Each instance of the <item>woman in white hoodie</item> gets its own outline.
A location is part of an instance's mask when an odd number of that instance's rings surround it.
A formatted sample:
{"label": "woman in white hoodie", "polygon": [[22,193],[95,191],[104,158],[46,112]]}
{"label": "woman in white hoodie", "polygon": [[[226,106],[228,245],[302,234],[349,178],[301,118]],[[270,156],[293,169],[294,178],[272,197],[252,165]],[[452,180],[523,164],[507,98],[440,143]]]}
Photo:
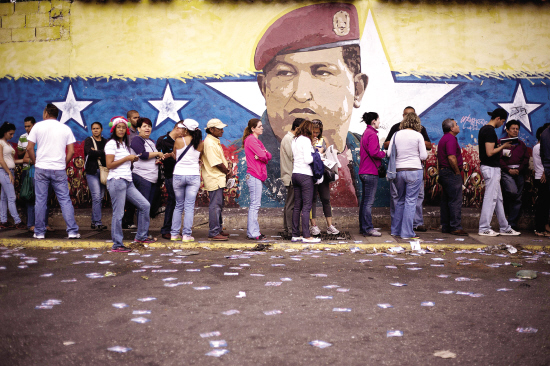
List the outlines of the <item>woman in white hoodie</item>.
{"label": "woman in white hoodie", "polygon": [[[313,191],[314,187],[313,172],[310,164],[313,162],[313,156],[314,150],[312,140],[313,132],[313,125],[311,121],[306,120],[295,130],[295,137],[292,142],[292,149],[294,160],[292,176],[292,184],[294,187],[294,195],[295,199],[292,223],[293,224],[292,233],[292,242],[301,241],[307,243],[317,243],[321,240],[311,236],[309,228],[309,216],[313,201]],[[300,217],[302,221],[302,236],[300,236]]]}
{"label": "woman in white hoodie", "polygon": [[388,157],[393,154],[393,146],[395,143],[396,151],[396,165],[397,175],[395,180],[398,193],[398,199],[396,203],[394,217],[391,218],[391,235],[400,237],[403,239],[409,239],[416,238],[413,228],[413,223],[416,207],[416,203],[420,190],[423,189],[423,173],[422,160],[427,160],[427,153],[424,140],[421,134],[421,122],[416,113],[409,113],[404,118],[400,125],[400,130],[393,135],[388,148]]}

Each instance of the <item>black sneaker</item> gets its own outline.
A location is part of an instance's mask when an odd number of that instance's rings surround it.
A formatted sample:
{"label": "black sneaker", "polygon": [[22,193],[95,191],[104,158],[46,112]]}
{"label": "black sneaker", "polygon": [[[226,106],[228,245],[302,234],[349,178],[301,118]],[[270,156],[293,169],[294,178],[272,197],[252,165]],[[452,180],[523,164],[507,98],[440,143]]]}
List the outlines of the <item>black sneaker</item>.
{"label": "black sneaker", "polygon": [[427,230],[427,228],[423,225],[421,225],[419,226],[415,228],[414,227],[414,231],[422,232],[426,232]]}
{"label": "black sneaker", "polygon": [[92,230],[96,230],[100,231],[108,229],[106,225],[97,225],[91,224],[91,228]]}

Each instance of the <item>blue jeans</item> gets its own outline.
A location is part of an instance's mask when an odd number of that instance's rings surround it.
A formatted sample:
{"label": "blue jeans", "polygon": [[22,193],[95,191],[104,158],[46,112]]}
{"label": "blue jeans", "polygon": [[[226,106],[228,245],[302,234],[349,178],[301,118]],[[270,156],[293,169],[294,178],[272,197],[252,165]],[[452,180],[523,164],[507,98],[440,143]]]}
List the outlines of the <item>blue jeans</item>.
{"label": "blue jeans", "polygon": [[[1,188],[0,209],[0,220],[2,223],[6,223],[8,219],[7,212],[9,208],[10,214],[13,218],[16,225],[22,222],[18,214],[16,204],[16,199],[15,190],[13,185],[10,181],[9,176],[4,169],[0,167],[0,182],[2,189]],[[14,173],[13,169],[10,169],[12,176]]]}
{"label": "blue jeans", "polygon": [[106,187],[100,183],[100,174],[98,169],[96,175],[87,174],[86,177],[89,189],[91,194],[92,200],[92,225],[103,225],[101,220],[102,214],[101,210],[102,202]]}
{"label": "blue jeans", "polygon": [[479,231],[486,231],[491,229],[491,221],[495,210],[500,227],[500,231],[508,231],[510,227],[506,219],[503,204],[503,199],[500,182],[501,176],[501,171],[500,167],[492,167],[481,164],[480,169],[485,182],[485,190],[480,217],[479,227]]}
{"label": "blue jeans", "polygon": [[214,237],[218,235],[222,232],[222,225],[223,223],[222,212],[224,204],[224,199],[223,194],[224,188],[220,188],[213,191],[208,191],[209,199],[210,200],[209,207],[209,237]]}
{"label": "blue jeans", "polygon": [[418,170],[408,171],[398,171],[395,183],[398,194],[398,199],[395,208],[395,214],[392,218],[391,225],[391,234],[397,236],[404,238],[410,238],[415,236],[413,229],[413,224],[418,196],[423,184],[423,169]]}
{"label": "blue jeans", "polygon": [[[29,229],[35,225],[35,200],[31,201],[25,201],[27,211],[27,228]],[[45,214],[45,221],[47,225],[50,209],[49,199],[53,192],[51,186],[49,189],[47,204],[47,208]],[[25,178],[28,173],[29,175],[29,170],[24,170],[22,174],[21,181]],[[33,177],[33,187],[34,185],[34,175]]]}
{"label": "blue jeans", "polygon": [[508,217],[508,222],[511,227],[517,227],[518,221],[519,220],[522,203],[522,196],[524,185],[524,176],[520,174],[515,176],[501,170],[501,187],[503,194],[505,212]]}
{"label": "blue jeans", "polygon": [[360,233],[362,234],[366,234],[370,232],[374,229],[372,222],[372,208],[375,198],[377,187],[379,177],[377,175],[367,174],[361,174],[360,178],[362,182],[362,197],[360,205],[359,215]]}
{"label": "blue jeans", "polygon": [[463,195],[462,188],[463,183],[461,175],[455,174],[453,170],[448,168],[441,168],[439,172],[439,183],[442,187],[442,190],[440,206],[440,219],[443,233],[462,229],[461,222],[461,212]]}
{"label": "blue jeans", "polygon": [[107,188],[111,197],[113,211],[111,227],[111,232],[113,243],[113,249],[123,246],[122,218],[124,214],[124,207],[126,199],[134,205],[138,211],[138,225],[135,240],[143,240],[147,239],[150,220],[149,216],[150,204],[141,194],[136,188],[132,182],[124,179],[109,179],[107,182]]}
{"label": "blue jeans", "polygon": [[173,213],[175,208],[176,202],[176,198],[173,186],[173,178],[166,178],[164,182],[168,197],[165,207],[164,216],[165,214],[163,225],[161,229],[161,234],[171,234],[171,229],[173,217]]}
{"label": "blue jeans", "polygon": [[[157,184],[151,182],[147,180],[135,173],[132,173],[132,179],[135,187],[150,204],[151,206],[153,201]],[[150,211],[146,214],[150,215]]]}
{"label": "blue jeans", "polygon": [[192,232],[193,221],[194,217],[194,212],[196,197],[200,187],[200,175],[194,175],[185,176],[181,175],[174,175],[172,179],[174,193],[175,195],[175,207],[173,211],[171,230],[170,234],[174,236],[179,235],[182,222],[182,214],[184,214],[183,229],[181,234],[190,236]]}
{"label": "blue jeans", "polygon": [[[423,211],[422,211],[424,196],[424,185],[422,181],[422,185],[417,198],[414,218],[413,221],[413,228],[424,225],[423,216]],[[391,181],[390,182],[390,193],[391,197],[390,202],[390,214],[393,218],[395,214],[395,206],[398,199],[398,193],[396,185],[396,179]]]}
{"label": "blue jeans", "polygon": [[66,172],[65,170],[55,170],[35,168],[35,234],[40,235],[44,235],[46,231],[47,207],[49,188],[52,187],[60,205],[63,217],[67,227],[66,231],[70,234],[77,234],[79,229],[75,220],[74,209],[70,196]]}
{"label": "blue jeans", "polygon": [[311,237],[309,226],[309,217],[313,201],[313,194],[314,184],[313,177],[305,174],[293,173],[292,176],[292,183],[294,187],[295,203],[294,202],[292,237],[300,237],[300,217],[302,221],[302,234],[305,239]]}
{"label": "blue jeans", "polygon": [[261,205],[262,191],[262,181],[255,177],[247,173],[246,178],[246,182],[248,186],[249,190],[250,201],[249,205],[247,227],[247,233],[248,237],[253,238],[259,237],[261,234],[259,225],[258,220],[258,215],[259,209]]}

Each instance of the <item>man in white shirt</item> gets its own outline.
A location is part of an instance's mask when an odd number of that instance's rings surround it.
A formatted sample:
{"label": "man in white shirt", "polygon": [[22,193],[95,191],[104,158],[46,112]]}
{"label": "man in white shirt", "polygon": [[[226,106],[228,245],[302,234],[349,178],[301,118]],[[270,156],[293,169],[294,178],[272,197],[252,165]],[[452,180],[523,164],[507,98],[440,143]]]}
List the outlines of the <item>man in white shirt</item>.
{"label": "man in white shirt", "polygon": [[[69,127],[57,121],[59,110],[54,104],[48,104],[44,110],[43,115],[44,120],[35,124],[28,137],[27,150],[31,163],[35,165],[35,221],[34,238],[44,239],[46,230],[45,213],[47,208],[48,188],[52,187],[56,195],[61,208],[63,217],[66,223],[69,239],[80,239],[79,229],[74,216],[74,210],[69,193],[66,170],[66,166],[73,156],[75,138]],[[34,145],[38,146],[36,156],[34,150]]]}

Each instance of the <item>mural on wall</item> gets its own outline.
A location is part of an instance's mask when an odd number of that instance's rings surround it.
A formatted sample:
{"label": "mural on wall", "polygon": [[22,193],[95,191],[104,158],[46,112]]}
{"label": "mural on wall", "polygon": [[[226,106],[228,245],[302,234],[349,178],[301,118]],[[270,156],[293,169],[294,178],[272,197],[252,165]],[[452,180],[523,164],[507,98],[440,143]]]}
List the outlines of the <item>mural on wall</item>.
{"label": "mural on wall", "polygon": [[[363,112],[373,111],[379,113],[382,122],[378,137],[383,141],[390,128],[400,121],[404,107],[413,105],[435,146],[429,156],[425,173],[426,204],[437,204],[439,193],[435,155],[437,143],[442,136],[441,122],[448,117],[456,119],[461,131],[457,137],[465,156],[464,177],[464,206],[479,207],[484,189],[477,154],[477,131],[489,121],[486,112],[500,106],[521,122],[520,138],[530,147],[534,146],[536,129],[544,124],[550,111],[549,73],[497,72],[430,73],[430,70],[398,71],[389,66],[393,63],[387,53],[388,45],[375,20],[376,11],[362,3],[325,3],[309,5],[292,5],[296,9],[286,9],[275,16],[255,19],[259,33],[248,53],[239,53],[229,58],[253,59],[253,71],[222,72],[218,75],[194,76],[187,70],[180,70],[185,77],[127,77],[123,75],[38,78],[0,78],[0,118],[16,124],[18,134],[23,132],[23,118],[33,114],[38,121],[46,102],[53,102],[61,111],[60,121],[70,126],[77,140],[81,141],[91,134],[89,125],[96,120],[103,124],[105,133],[110,118],[133,109],[154,122],[151,138],[156,139],[166,134],[179,119],[194,118],[204,128],[208,119],[217,118],[228,124],[222,139],[228,159],[232,160],[237,178],[243,177],[247,169],[240,140],[248,119],[261,118],[265,128],[261,140],[274,157],[268,166],[268,178],[264,185],[262,207],[281,207],[286,193],[279,172],[279,144],[295,118],[320,119],[324,125],[324,138],[340,152],[340,179],[331,185],[331,200],[334,207],[357,207],[361,192],[358,171],[360,138],[365,126],[360,122]],[[240,183],[227,194],[228,205],[235,207],[248,207],[248,188]],[[380,180],[375,206],[389,205],[389,188],[386,180]],[[86,180],[80,178],[73,202],[86,206]],[[81,20],[78,9],[86,4],[73,3],[72,22]],[[208,205],[207,195],[201,189],[197,201],[199,205]],[[193,38],[188,38],[191,59],[198,51]],[[411,51],[399,57],[415,60],[415,45],[408,45]],[[84,25],[71,27],[71,37],[78,37]],[[453,50],[449,50],[448,57],[452,57]]]}

